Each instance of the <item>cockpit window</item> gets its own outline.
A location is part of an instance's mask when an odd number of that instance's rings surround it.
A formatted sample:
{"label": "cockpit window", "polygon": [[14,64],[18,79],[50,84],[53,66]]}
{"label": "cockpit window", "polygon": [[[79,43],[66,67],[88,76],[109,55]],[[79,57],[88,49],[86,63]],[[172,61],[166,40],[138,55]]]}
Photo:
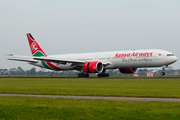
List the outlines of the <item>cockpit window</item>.
{"label": "cockpit window", "polygon": [[167,54],[167,56],[175,56],[172,54]]}

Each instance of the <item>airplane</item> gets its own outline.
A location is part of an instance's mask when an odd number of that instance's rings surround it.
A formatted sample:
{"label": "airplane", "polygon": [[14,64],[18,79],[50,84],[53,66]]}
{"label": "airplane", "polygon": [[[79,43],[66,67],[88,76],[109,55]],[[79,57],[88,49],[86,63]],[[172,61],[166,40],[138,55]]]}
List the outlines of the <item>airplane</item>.
{"label": "airplane", "polygon": [[71,54],[51,55],[47,55],[39,45],[37,42],[30,33],[26,33],[27,37],[32,55],[33,56],[22,56],[18,55],[8,54],[9,56],[13,56],[13,58],[9,58],[8,60],[20,61],[29,63],[29,64],[43,68],[47,68],[47,69],[59,71],[68,70],[76,70],[80,72],[77,75],[77,77],[89,77],[89,73],[97,73],[97,77],[109,77],[109,74],[106,73],[106,70],[111,69],[119,69],[120,72],[126,74],[132,74],[136,72],[138,68],[141,68],[146,67],[144,68],[153,67],[162,67],[162,70],[161,75],[165,75],[165,68],[169,65],[177,61],[177,57],[172,53],[164,50],[156,49],[133,50],[119,51],[100,52],[82,53]]}

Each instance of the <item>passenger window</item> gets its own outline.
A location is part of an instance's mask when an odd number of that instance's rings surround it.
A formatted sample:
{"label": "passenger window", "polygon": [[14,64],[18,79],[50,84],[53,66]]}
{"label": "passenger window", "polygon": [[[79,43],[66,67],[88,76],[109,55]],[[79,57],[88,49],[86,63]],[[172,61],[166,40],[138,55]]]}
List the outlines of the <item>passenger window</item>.
{"label": "passenger window", "polygon": [[167,54],[167,56],[175,56],[172,54]]}

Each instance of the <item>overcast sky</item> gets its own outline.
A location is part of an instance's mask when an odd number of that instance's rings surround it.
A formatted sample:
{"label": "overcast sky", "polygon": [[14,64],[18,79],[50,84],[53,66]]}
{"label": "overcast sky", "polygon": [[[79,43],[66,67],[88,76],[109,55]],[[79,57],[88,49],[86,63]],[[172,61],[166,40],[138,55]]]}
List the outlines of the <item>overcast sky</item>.
{"label": "overcast sky", "polygon": [[31,55],[30,49],[26,37],[26,33],[30,32],[44,50],[48,55],[57,54],[104,51],[113,51],[135,49],[161,49],[169,51],[175,54],[179,59],[176,63],[171,66],[176,69],[180,68],[180,2],[179,0],[106,0],[35,0],[0,0],[0,62],[0,68],[11,68],[20,66],[24,69],[29,69],[34,67],[25,63],[5,60],[9,57],[3,55],[7,53],[11,53],[21,55]]}

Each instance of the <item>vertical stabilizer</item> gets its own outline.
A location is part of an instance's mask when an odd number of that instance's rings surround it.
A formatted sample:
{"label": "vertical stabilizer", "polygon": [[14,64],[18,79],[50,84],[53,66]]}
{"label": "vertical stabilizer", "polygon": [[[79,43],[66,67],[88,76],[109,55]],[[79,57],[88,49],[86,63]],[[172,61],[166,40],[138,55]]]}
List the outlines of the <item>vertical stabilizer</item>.
{"label": "vertical stabilizer", "polygon": [[28,40],[31,52],[33,56],[35,56],[39,57],[44,56],[46,57],[47,56],[40,46],[39,45],[35,40],[31,34],[29,33],[25,34],[27,35]]}

